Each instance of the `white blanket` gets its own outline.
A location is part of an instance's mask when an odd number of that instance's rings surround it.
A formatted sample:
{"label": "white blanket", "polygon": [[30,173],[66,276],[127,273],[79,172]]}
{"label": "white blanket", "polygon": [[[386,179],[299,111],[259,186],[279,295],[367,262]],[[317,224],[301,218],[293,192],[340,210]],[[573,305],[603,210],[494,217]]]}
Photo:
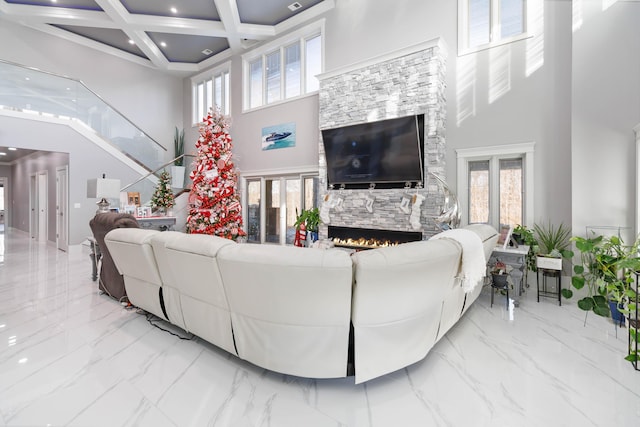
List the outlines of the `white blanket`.
{"label": "white blanket", "polygon": [[436,239],[447,238],[459,242],[462,247],[462,258],[458,276],[461,280],[463,289],[467,293],[471,292],[480,282],[486,276],[486,260],[482,241],[478,235],[472,231],[464,229],[451,229],[432,236],[431,239]]}

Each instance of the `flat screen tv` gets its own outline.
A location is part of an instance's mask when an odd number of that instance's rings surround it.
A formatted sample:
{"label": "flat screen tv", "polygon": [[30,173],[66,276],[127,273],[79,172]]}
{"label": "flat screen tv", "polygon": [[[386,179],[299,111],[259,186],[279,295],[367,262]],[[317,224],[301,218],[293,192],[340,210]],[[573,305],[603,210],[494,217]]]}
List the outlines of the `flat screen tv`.
{"label": "flat screen tv", "polygon": [[424,183],[424,155],[423,151],[424,121],[424,114],[321,130],[327,164],[328,186],[335,188],[367,188],[374,184],[376,188],[404,188],[408,183],[412,186]]}

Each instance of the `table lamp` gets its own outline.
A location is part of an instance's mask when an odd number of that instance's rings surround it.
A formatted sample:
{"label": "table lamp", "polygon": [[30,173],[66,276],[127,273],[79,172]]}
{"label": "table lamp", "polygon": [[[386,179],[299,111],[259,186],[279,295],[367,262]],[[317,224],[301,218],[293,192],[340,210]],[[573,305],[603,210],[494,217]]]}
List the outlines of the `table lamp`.
{"label": "table lamp", "polygon": [[98,206],[96,213],[102,213],[109,212],[110,208],[110,202],[106,199],[119,199],[120,191],[120,180],[116,179],[106,179],[104,173],[102,178],[90,179],[87,182],[87,198],[96,198],[101,199],[96,203]]}

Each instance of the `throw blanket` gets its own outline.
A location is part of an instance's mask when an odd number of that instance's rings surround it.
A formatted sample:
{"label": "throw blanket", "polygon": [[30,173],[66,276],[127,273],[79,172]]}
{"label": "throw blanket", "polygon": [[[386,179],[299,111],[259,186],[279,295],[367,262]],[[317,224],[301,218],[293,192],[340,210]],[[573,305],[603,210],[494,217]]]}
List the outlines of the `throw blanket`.
{"label": "throw blanket", "polygon": [[486,274],[486,261],[484,251],[483,244],[480,238],[475,232],[464,229],[451,229],[432,236],[431,239],[436,239],[447,238],[459,242],[462,247],[462,254],[461,263],[458,275],[462,282],[463,290],[467,293],[471,292],[483,278]]}

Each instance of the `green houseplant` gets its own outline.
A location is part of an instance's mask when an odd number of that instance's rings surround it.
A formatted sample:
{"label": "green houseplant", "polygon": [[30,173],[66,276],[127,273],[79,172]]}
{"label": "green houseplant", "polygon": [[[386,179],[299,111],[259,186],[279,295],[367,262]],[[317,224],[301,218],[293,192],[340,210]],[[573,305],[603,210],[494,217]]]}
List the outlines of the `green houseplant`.
{"label": "green houseplant", "polygon": [[307,231],[311,233],[311,241],[317,240],[317,236],[320,220],[319,209],[315,207],[311,209],[303,209],[297,217],[294,225],[297,231],[302,223],[304,223]]}
{"label": "green houseplant", "polygon": [[[587,294],[577,302],[578,307],[585,311],[585,323],[587,312],[592,311],[599,316],[608,317],[616,313],[611,312],[616,309],[623,315],[627,316],[636,309],[636,293],[633,286],[635,272],[640,270],[640,258],[638,257],[639,241],[630,246],[625,245],[621,238],[617,236],[608,236],[596,235],[589,237],[576,237],[571,238],[580,254],[580,263],[574,264],[571,286],[577,290],[586,288]],[[638,362],[638,353],[630,349],[629,354],[626,359],[633,362]],[[562,289],[562,295],[566,298],[570,298],[574,295],[572,289]],[[630,334],[633,343],[637,341],[636,329],[630,327]]]}
{"label": "green houseplant", "polygon": [[174,166],[183,166],[184,162],[184,156],[183,158],[184,152],[184,129],[181,131],[178,130],[177,126],[175,127],[174,142]]}
{"label": "green houseplant", "polygon": [[171,172],[172,180],[171,186],[174,188],[183,188],[184,186],[185,171],[184,160],[184,129],[180,132],[176,126],[175,128],[174,141],[174,164],[171,168]]}
{"label": "green houseplant", "polygon": [[514,228],[512,234],[517,243],[521,245],[525,245],[529,247],[529,250],[526,257],[526,261],[527,269],[531,271],[535,272],[537,268],[536,265],[536,254],[538,250],[538,243],[535,237],[533,230],[524,225],[517,224]]}

